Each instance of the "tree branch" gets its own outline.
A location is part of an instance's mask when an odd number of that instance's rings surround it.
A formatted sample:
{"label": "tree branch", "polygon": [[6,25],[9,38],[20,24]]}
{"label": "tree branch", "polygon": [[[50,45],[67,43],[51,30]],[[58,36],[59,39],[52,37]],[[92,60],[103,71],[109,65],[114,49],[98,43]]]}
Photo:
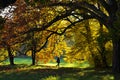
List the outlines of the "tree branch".
{"label": "tree branch", "polygon": [[40,49],[36,50],[38,52],[42,50],[46,45],[48,41],[48,39],[55,33],[51,33],[51,34],[47,36],[46,40],[42,46],[41,45]]}
{"label": "tree branch", "polygon": [[94,13],[95,14],[99,16],[100,17],[102,17],[106,18],[107,17],[101,10],[97,9],[97,6],[96,8],[93,4],[89,4],[89,3],[85,1],[82,1],[80,2],[67,3],[54,3],[49,6],[64,6],[69,7],[75,9],[86,10],[91,13],[92,11],[92,15]]}
{"label": "tree branch", "polygon": [[105,0],[98,0],[103,7],[109,12],[110,7],[109,6],[106,2]]}
{"label": "tree branch", "polygon": [[59,15],[57,16],[46,25],[43,25],[42,28],[33,28],[25,32],[20,33],[20,34],[24,34],[29,33],[33,31],[36,31],[37,32],[45,30],[47,28],[59,20],[60,20],[68,16],[70,16],[72,11],[68,11],[67,13],[66,11],[66,14]]}
{"label": "tree branch", "polygon": [[84,20],[91,19],[95,17],[89,15],[85,15],[81,17],[85,17],[84,18],[74,22],[70,22],[72,23],[66,27],[61,33],[59,33],[56,31],[46,30],[48,31],[58,35],[63,35],[67,30],[68,29],[72,27],[70,26],[75,26],[76,23],[81,22]]}

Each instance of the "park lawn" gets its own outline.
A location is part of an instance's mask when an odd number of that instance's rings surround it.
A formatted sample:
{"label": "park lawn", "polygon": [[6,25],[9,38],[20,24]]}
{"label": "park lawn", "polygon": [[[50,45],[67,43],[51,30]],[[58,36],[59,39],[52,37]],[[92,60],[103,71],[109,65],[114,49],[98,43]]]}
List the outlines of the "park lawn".
{"label": "park lawn", "polygon": [[[14,63],[17,64],[31,64],[32,62],[31,57],[15,57],[14,59]],[[6,60],[1,63],[4,65],[8,65],[9,63],[9,59]]]}
{"label": "park lawn", "polygon": [[58,68],[54,66],[55,67],[47,66],[41,66],[39,65],[35,66],[23,65],[19,65],[11,66],[3,65],[5,66],[0,66],[0,80],[114,80],[114,78],[112,74],[111,74],[109,70],[94,70],[93,68],[85,69],[70,67],[62,67]]}
{"label": "park lawn", "polygon": [[61,64],[59,68],[56,67],[56,63],[48,63],[46,64],[42,63],[35,66],[31,66],[31,59],[29,58],[16,58],[15,61],[16,65],[12,66],[7,65],[9,63],[5,62],[4,63],[5,65],[1,65],[0,68],[0,80],[114,80],[114,78],[112,74],[111,75],[111,71],[109,68],[108,70],[102,69],[96,70],[93,68],[86,68],[89,67],[88,63],[86,62],[82,62],[81,64],[73,63],[69,63],[61,62]]}
{"label": "park lawn", "polygon": [[[79,68],[77,67],[81,68],[85,68],[90,66],[88,62],[86,61],[81,61],[81,63],[69,63],[65,62],[62,60],[61,59],[60,67],[75,67]],[[31,57],[15,57],[14,60],[15,64],[24,64],[31,65],[32,62]],[[39,62],[38,65],[51,66],[56,66],[57,63],[55,62],[49,62],[47,63]],[[7,60],[0,64],[4,65],[8,65],[9,63],[9,59],[7,59]]]}

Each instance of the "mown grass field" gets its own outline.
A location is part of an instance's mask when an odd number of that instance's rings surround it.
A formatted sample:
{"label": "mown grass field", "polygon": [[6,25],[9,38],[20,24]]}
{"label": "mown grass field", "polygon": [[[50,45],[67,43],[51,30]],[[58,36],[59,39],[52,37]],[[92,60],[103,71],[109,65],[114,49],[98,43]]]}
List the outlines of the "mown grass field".
{"label": "mown grass field", "polygon": [[[29,58],[25,59],[23,58],[19,59],[21,58],[16,58],[15,63],[18,64],[13,66],[5,65],[0,65],[0,80],[115,80],[115,79],[110,69],[101,69],[97,70],[93,68],[85,68],[85,66],[88,67],[87,63],[83,63],[79,64],[79,67],[78,64],[62,63],[61,62],[61,67],[56,67],[56,63],[38,64],[40,65],[33,66],[29,65],[31,64],[31,59]],[[7,62],[5,63],[4,61],[4,64],[7,64]]]}

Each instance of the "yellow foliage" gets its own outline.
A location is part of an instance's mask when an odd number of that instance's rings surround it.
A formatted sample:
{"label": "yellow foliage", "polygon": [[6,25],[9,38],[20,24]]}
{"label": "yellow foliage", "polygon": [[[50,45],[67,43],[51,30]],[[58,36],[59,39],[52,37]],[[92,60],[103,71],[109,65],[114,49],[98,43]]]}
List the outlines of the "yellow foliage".
{"label": "yellow foliage", "polygon": [[28,50],[26,54],[28,55],[26,56],[31,56],[32,55],[32,51],[30,50],[29,51]]}
{"label": "yellow foliage", "polygon": [[5,59],[7,56],[8,58],[8,54],[7,50],[3,49],[0,49],[0,61],[6,60]]}

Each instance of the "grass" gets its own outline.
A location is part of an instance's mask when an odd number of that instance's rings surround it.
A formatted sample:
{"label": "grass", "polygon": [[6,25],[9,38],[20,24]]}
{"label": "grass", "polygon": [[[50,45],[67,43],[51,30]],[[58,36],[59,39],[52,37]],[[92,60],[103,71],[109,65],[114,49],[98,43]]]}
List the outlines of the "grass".
{"label": "grass", "polygon": [[[18,64],[13,66],[5,65],[1,65],[0,68],[0,80],[115,80],[114,76],[112,75],[114,74],[112,74],[110,69],[102,69],[96,70],[93,68],[85,68],[85,66],[88,67],[87,63],[75,64],[71,63],[73,64],[67,63],[61,63],[61,67],[59,68],[55,67],[56,63],[41,64],[39,65],[33,66],[29,65],[32,63],[29,63],[30,58],[26,59],[24,59],[16,58],[16,63],[20,63]],[[29,64],[24,64],[23,65],[23,61],[25,63],[25,62]],[[118,77],[116,80],[119,80]],[[28,60],[29,62],[27,62]],[[21,62],[22,64],[20,64]]]}
{"label": "grass", "polygon": [[6,66],[0,66],[0,69],[3,69],[1,70],[0,71],[0,80],[114,80],[114,79],[113,75],[108,71],[110,70],[94,70],[93,68],[89,69],[73,68],[69,68],[71,67],[67,68],[66,67],[64,68],[65,67],[58,68],[52,68],[48,66],[47,67],[39,66],[39,69],[38,66],[32,66],[20,65],[16,65],[12,67],[13,66],[8,66],[4,65]]}
{"label": "grass", "polygon": [[[15,64],[31,64],[31,61],[32,63],[31,57],[15,57],[14,60]],[[9,63],[9,59],[8,59],[1,64],[5,65],[8,65]]]}
{"label": "grass", "polygon": [[[90,66],[87,61],[86,63],[85,61],[78,64],[79,63],[67,63],[62,60],[61,61],[60,66],[63,67],[75,67],[79,68],[77,67],[81,68],[85,68]],[[24,64],[31,65],[32,62],[31,57],[18,57],[14,58],[14,60],[15,64]],[[41,65],[52,66],[56,66],[56,62],[50,62],[46,64],[44,63],[38,63]],[[9,60],[7,60],[3,62],[2,65],[8,65],[9,64]]]}

